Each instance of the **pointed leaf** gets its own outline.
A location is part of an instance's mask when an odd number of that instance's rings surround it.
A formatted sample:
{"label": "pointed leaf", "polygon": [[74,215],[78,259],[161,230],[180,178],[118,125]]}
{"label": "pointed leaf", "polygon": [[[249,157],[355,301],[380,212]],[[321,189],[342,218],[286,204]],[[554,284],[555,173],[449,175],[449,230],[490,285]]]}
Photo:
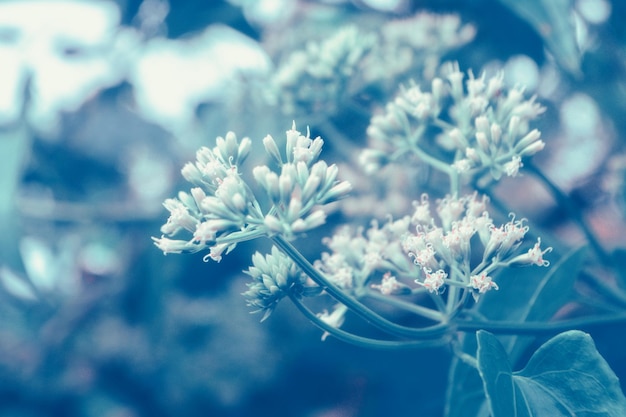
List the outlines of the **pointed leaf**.
{"label": "pointed leaf", "polygon": [[618,378],[596,349],[592,339],[588,334],[575,330],[559,334],[544,344],[535,352],[524,369],[518,372],[512,372],[504,348],[494,335],[484,331],[477,332],[478,352],[478,366],[493,417],[525,417],[540,416],[563,417],[622,417],[626,415],[626,398],[621,390]]}
{"label": "pointed leaf", "polygon": [[[540,270],[534,267],[519,270],[514,274],[503,274],[498,279],[499,291],[484,299],[478,308],[483,316],[497,320],[502,320],[522,322],[535,321],[548,321],[562,307],[571,299],[573,287],[587,254],[587,247],[582,247],[571,251],[545,270]],[[507,336],[500,339],[514,365],[524,351],[532,341],[534,337]],[[558,255],[553,253],[551,258],[558,259]],[[516,270],[507,270],[512,272]]]}
{"label": "pointed leaf", "polygon": [[505,349],[495,336],[488,332],[484,331],[478,331],[476,337],[478,346],[477,357],[479,368],[479,373],[482,379],[486,398],[490,405],[494,417],[503,416],[515,416],[515,397],[516,397],[512,371]]}

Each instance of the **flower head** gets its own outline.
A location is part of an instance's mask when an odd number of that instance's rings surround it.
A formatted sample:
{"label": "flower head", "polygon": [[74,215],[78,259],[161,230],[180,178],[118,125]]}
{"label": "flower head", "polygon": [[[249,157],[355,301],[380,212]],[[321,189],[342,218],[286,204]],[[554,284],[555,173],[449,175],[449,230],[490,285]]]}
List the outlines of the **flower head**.
{"label": "flower head", "polygon": [[[538,130],[529,128],[530,122],[543,113],[545,108],[536,102],[536,97],[525,98],[523,88],[505,89],[501,72],[489,77],[484,73],[477,77],[470,71],[466,74],[460,71],[456,63],[443,68],[444,78],[434,78],[431,83],[431,92],[427,91],[421,86],[413,84],[408,88],[403,87],[395,98],[386,105],[384,114],[378,114],[373,117],[367,130],[372,148],[361,161],[367,171],[373,171],[371,162],[374,151],[385,152],[388,161],[394,161],[410,153],[419,159],[421,155],[435,153],[439,151],[427,149],[433,146],[443,148],[447,151],[455,151],[453,160],[439,161],[451,166],[462,176],[473,177],[489,173],[496,181],[504,175],[516,176],[523,165],[522,159],[542,150],[545,145]],[[424,161],[442,170],[441,165],[430,159]],[[378,156],[377,160],[385,160],[384,156]]]}
{"label": "flower head", "polygon": [[286,135],[285,154],[281,153],[275,140],[269,134],[263,141],[267,153],[278,165],[278,170],[273,170],[264,165],[255,167],[252,173],[257,185],[265,192],[271,205],[267,210],[263,210],[251,186],[245,180],[240,171],[241,165],[249,153],[251,142],[248,138],[239,139],[231,131],[223,137],[218,137],[214,148],[203,147],[196,151],[196,163],[187,163],[182,170],[183,177],[194,185],[189,193],[181,192],[176,199],[167,199],[164,205],[171,215],[161,229],[164,235],[171,236],[184,232],[192,234],[188,242],[168,239],[164,237],[154,239],[156,245],[167,253],[179,253],[183,251],[197,251],[205,249],[210,253],[202,259],[220,261],[223,255],[232,251],[238,242],[265,235],[282,234],[289,237],[315,228],[326,223],[326,214],[322,207],[345,196],[351,189],[349,182],[337,180],[338,168],[319,159],[323,142],[322,138],[311,139],[308,130],[306,137],[297,131],[294,123]]}
{"label": "flower head", "polygon": [[395,276],[392,276],[390,272],[386,272],[383,276],[380,284],[372,284],[370,288],[377,289],[384,295],[398,295],[407,294],[411,292],[410,288],[405,284],[398,281]]}
{"label": "flower head", "polygon": [[[492,289],[498,290],[497,283],[493,282],[492,278],[485,273],[486,272],[482,272],[477,275],[472,275],[470,278],[469,286],[480,294],[482,294]],[[476,292],[472,292],[476,301],[478,299],[478,295]]]}
{"label": "flower head", "polygon": [[430,293],[439,293],[443,286],[448,275],[444,270],[440,269],[434,272],[426,268],[422,268],[425,276],[422,282],[416,279],[415,282],[420,285],[427,289]]}
{"label": "flower head", "polygon": [[[343,324],[345,320],[345,313],[349,310],[346,306],[342,304],[337,304],[331,313],[325,310],[323,313],[320,313],[316,316],[322,321],[334,328],[340,328]],[[323,342],[331,334],[327,332],[324,332],[321,338]]]}
{"label": "flower head", "polygon": [[259,308],[255,311],[264,312],[261,322],[268,318],[282,298],[286,296],[288,291],[292,291],[294,286],[303,286],[305,279],[303,275],[296,266],[292,260],[274,246],[272,246],[271,253],[264,256],[258,252],[252,256],[253,265],[248,270],[244,272],[252,278],[253,282],[248,284],[248,290],[242,294],[246,299],[249,306]]}
{"label": "flower head", "polygon": [[441,292],[449,280],[455,281],[455,285],[461,285],[474,290],[473,294],[483,293],[490,289],[497,289],[497,285],[488,274],[496,268],[516,264],[532,264],[546,267],[549,263],[542,256],[552,249],[540,250],[540,241],[524,255],[515,254],[529,229],[525,219],[516,220],[515,214],[511,214],[509,222],[496,227],[487,210],[487,198],[474,194],[458,198],[447,196],[438,202],[437,217],[426,218],[425,197],[420,204],[414,204],[416,213],[410,218],[415,219],[415,232],[402,235],[402,249],[424,273],[425,277],[415,282],[433,292]]}

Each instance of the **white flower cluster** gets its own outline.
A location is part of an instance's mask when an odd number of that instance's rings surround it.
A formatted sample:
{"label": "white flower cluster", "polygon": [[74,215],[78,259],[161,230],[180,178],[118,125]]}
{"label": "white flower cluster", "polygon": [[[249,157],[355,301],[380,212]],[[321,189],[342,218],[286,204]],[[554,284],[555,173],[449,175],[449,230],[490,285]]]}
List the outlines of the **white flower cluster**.
{"label": "white flower cluster", "polygon": [[489,290],[498,288],[492,277],[494,271],[503,267],[515,265],[527,265],[548,266],[549,262],[542,257],[552,248],[542,249],[540,239],[529,251],[520,254],[517,250],[522,244],[528,229],[524,220],[517,220],[511,214],[511,221],[496,227],[487,210],[487,197],[479,198],[476,193],[462,198],[446,197],[437,202],[437,220],[431,215],[431,204],[427,195],[423,195],[421,201],[415,202],[413,214],[394,221],[390,220],[381,227],[375,221],[367,231],[360,229],[355,231],[347,227],[340,228],[332,238],[327,238],[322,242],[332,251],[324,253],[314,266],[339,288],[358,294],[360,289],[366,287],[376,271],[384,272],[381,283],[369,285],[384,294],[407,294],[412,290],[405,282],[413,281],[430,292],[441,293],[447,285],[454,285],[471,291],[475,298]]}
{"label": "white flower cluster", "polygon": [[420,73],[426,79],[432,79],[442,57],[451,50],[458,48],[474,39],[476,28],[470,24],[463,24],[459,16],[455,14],[440,14],[425,12],[421,12],[409,18],[394,20],[382,25],[380,42],[372,52],[372,65],[366,65],[366,78],[373,80],[379,79],[390,84],[397,85],[396,76],[409,73],[413,74]]}
{"label": "white flower cluster", "polygon": [[[219,137],[214,149],[203,147],[196,154],[197,162],[186,164],[182,170],[184,178],[196,186],[188,193],[180,192],[177,199],[167,199],[164,204],[170,213],[169,221],[161,227],[162,237],[153,239],[158,247],[165,253],[195,252],[208,249],[210,253],[204,258],[220,261],[223,254],[232,251],[238,242],[265,236],[280,234],[290,237],[294,234],[312,229],[324,223],[326,215],[320,207],[342,197],[350,191],[350,183],[337,181],[337,167],[318,160],[324,141],[319,137],[313,140],[297,131],[294,123],[291,130],[287,131],[286,153],[283,159],[273,138],[268,135],[263,142],[268,153],[279,165],[280,172],[275,172],[266,166],[256,167],[253,171],[256,182],[268,196],[271,206],[264,211],[252,188],[242,178],[239,168],[249,151],[251,142],[247,137],[239,141],[234,133],[230,132],[224,138]],[[165,236],[172,236],[182,231],[190,232],[193,236],[188,240],[174,240]]]}
{"label": "white flower cluster", "polygon": [[414,153],[423,158],[425,153],[439,159],[443,151],[452,152],[453,157],[444,161],[464,176],[476,176],[488,171],[495,180],[503,175],[516,176],[522,164],[522,158],[532,155],[543,149],[545,144],[540,138],[540,132],[536,129],[530,130],[529,123],[543,113],[545,108],[535,102],[535,96],[525,100],[523,88],[505,89],[501,73],[489,78],[484,74],[476,79],[470,71],[464,84],[465,75],[459,71],[458,65],[449,65],[445,79],[435,77],[431,83],[431,92],[424,92],[416,83],[402,89],[397,97],[386,106],[385,113],[373,117],[367,132],[371,140],[371,149],[366,149],[359,160],[367,172],[375,172],[385,161],[398,159],[402,155]]}
{"label": "white flower cluster", "polygon": [[347,26],[337,31],[334,35],[321,42],[309,42],[304,50],[299,50],[292,53],[278,69],[272,83],[276,99],[280,101],[283,112],[287,114],[293,114],[301,111],[305,113],[327,113],[335,110],[340,98],[346,91],[346,86],[358,71],[359,66],[368,51],[375,44],[375,36],[371,34],[365,34],[361,32],[354,26]]}
{"label": "white flower cluster", "polygon": [[312,229],[319,226],[325,222],[326,215],[320,206],[335,201],[344,196],[351,190],[351,185],[346,181],[337,181],[338,169],[336,165],[328,165],[322,160],[318,160],[324,141],[319,137],[311,139],[308,131],[306,137],[297,131],[294,123],[291,130],[287,131],[286,149],[285,156],[281,155],[275,140],[269,135],[264,138],[263,143],[267,152],[279,167],[280,172],[275,172],[265,165],[254,167],[253,174],[257,182],[265,191],[272,205],[271,209],[264,218],[264,223],[271,233],[278,233],[288,235]]}
{"label": "white flower cluster", "polygon": [[390,92],[406,74],[420,72],[428,79],[433,77],[436,69],[440,64],[440,57],[450,50],[461,46],[472,40],[475,35],[475,29],[472,25],[462,24],[458,15],[448,14],[419,13],[410,18],[397,20],[383,24],[378,31],[364,32],[352,24],[341,28],[329,37],[321,41],[309,41],[304,49],[292,52],[280,63],[270,84],[269,99],[279,104],[285,114],[333,114],[345,99],[355,95],[372,85]]}
{"label": "white flower cluster", "polygon": [[382,30],[386,42],[393,42],[399,44],[411,45],[414,49],[436,49],[439,55],[443,51],[461,46],[471,41],[474,37],[476,33],[476,28],[470,24],[462,24],[460,17],[455,14],[438,14],[426,12],[421,12],[409,18],[394,20],[385,25]]}
{"label": "white flower cluster", "polygon": [[[498,268],[514,265],[527,265],[548,266],[549,262],[543,259],[543,255],[552,249],[540,249],[540,239],[533,248],[522,254],[516,254],[528,230],[524,219],[518,220],[511,213],[511,221],[496,228],[486,209],[487,197],[479,199],[476,193],[462,198],[447,197],[438,201],[437,208],[438,222],[432,217],[429,199],[425,194],[417,204],[410,222],[415,226],[415,232],[404,236],[402,244],[404,250],[421,270],[423,279],[415,281],[432,292],[441,292],[446,284],[470,288],[475,297],[493,288],[498,288],[490,275]],[[475,259],[479,260],[477,265]]]}

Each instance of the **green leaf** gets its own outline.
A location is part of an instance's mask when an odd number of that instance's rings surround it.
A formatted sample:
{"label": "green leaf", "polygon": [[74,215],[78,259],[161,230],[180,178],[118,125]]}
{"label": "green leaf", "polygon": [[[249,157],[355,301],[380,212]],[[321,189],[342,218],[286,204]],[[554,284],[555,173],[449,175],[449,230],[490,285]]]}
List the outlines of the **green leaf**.
{"label": "green leaf", "polygon": [[[477,307],[478,312],[487,319],[524,322],[529,321],[547,321],[570,299],[574,283],[586,256],[586,246],[567,253],[556,263],[544,270],[532,267],[507,270],[507,274],[503,274],[498,277],[499,290],[486,294]],[[455,357],[452,361],[449,376],[446,410],[446,417],[458,417],[486,415],[483,404],[485,399],[482,382],[476,370]],[[533,337],[503,336],[500,339],[512,363],[516,363],[532,341]],[[473,355],[477,350],[476,339],[473,335],[466,335],[461,338],[461,350],[465,353]],[[552,251],[550,258],[558,259],[559,255]]]}
{"label": "green leaf", "polygon": [[573,0],[531,0],[527,1],[511,0],[499,0],[503,4],[531,25],[536,32],[542,37],[546,47],[554,57],[557,63],[565,70],[576,76],[580,76],[581,53],[577,43],[575,22],[572,14],[573,10]]}
{"label": "green leaf", "polygon": [[[485,400],[485,393],[483,389],[483,383],[478,373],[475,368],[462,361],[459,357],[454,356],[450,365],[450,370],[448,374],[448,389],[446,393],[446,403],[444,414],[447,417],[465,417],[469,416],[476,417],[486,415]],[[460,341],[463,352],[473,355],[476,351],[476,337],[472,334],[463,334]]]}
{"label": "green leaf", "polygon": [[[553,315],[571,299],[574,284],[588,252],[585,246],[571,251],[562,257],[547,269],[541,270],[535,267],[531,267],[520,269],[508,269],[505,274],[501,274],[497,279],[499,291],[487,294],[477,307],[478,312],[486,319],[512,321],[521,323],[531,321],[536,322],[549,320]],[[531,341],[532,337],[507,336],[500,339],[514,364]],[[553,251],[551,258],[560,258]]]}
{"label": "green leaf", "polygon": [[[537,274],[537,269],[531,268],[525,271],[524,275],[511,277],[502,276],[498,282],[502,291],[495,297],[486,300],[485,305],[480,306],[481,313],[490,318],[522,322],[538,322],[547,321],[556,314],[558,310],[571,300],[574,285],[587,255],[587,247],[585,246],[571,251],[560,258],[558,262],[549,267],[546,274],[539,274],[532,276],[533,270]],[[514,365],[535,338],[531,336],[519,336],[511,335],[501,339],[511,361]]]}
{"label": "green leaf", "polygon": [[[466,417],[468,416],[477,417],[486,415],[485,398],[482,379],[476,369],[464,362],[459,357],[453,356],[451,364],[448,379],[448,387],[446,395],[446,403],[444,413],[445,417]],[[465,334],[460,336],[460,343],[463,352],[473,355],[477,350],[476,338],[474,334]]]}
{"label": "green leaf", "polygon": [[524,369],[518,372],[513,372],[504,347],[495,336],[485,331],[480,331],[476,334],[478,347],[477,355],[479,372],[482,378],[486,395],[493,417],[528,417],[539,416],[562,417],[626,417],[626,398],[620,389],[619,380],[596,349],[592,338],[584,332],[574,330],[562,333],[549,340],[535,352]]}

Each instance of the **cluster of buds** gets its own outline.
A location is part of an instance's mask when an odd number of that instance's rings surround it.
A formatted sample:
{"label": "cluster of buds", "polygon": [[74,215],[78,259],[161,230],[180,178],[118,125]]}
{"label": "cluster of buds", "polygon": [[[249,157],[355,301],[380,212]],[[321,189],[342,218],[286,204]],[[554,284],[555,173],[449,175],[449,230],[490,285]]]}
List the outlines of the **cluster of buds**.
{"label": "cluster of buds", "polygon": [[441,14],[425,12],[420,12],[411,17],[389,21],[381,27],[379,41],[367,57],[363,70],[363,77],[370,83],[376,83],[377,87],[385,91],[392,92],[397,86],[399,79],[405,80],[409,75],[413,77],[419,73],[424,80],[429,80],[434,77],[442,56],[470,42],[476,34],[476,29],[472,24],[463,23],[457,14]]}
{"label": "cluster of buds", "polygon": [[[240,142],[234,133],[230,132],[224,137],[218,137],[214,149],[203,147],[196,152],[196,163],[187,163],[182,170],[183,177],[195,186],[188,192],[180,192],[177,199],[167,199],[164,204],[170,213],[167,223],[161,227],[161,232],[165,235],[160,238],[153,238],[157,247],[165,253],[196,252],[209,249],[209,253],[204,259],[221,260],[222,254],[233,249],[238,239],[229,240],[228,235],[255,227],[248,224],[249,218],[260,216],[260,208],[254,196],[240,176],[239,167],[248,155],[251,144],[250,138],[243,138]],[[184,230],[191,232],[192,236],[189,240],[170,239],[164,236],[173,236]]]}
{"label": "cluster of buds", "polygon": [[405,79],[406,75],[421,72],[427,80],[433,78],[440,63],[440,58],[448,52],[469,42],[475,37],[476,29],[472,24],[463,24],[457,14],[438,14],[422,12],[406,19],[399,19],[383,24],[378,31],[365,32],[352,25],[344,26],[322,41],[309,41],[303,49],[292,52],[279,65],[271,82],[268,96],[269,102],[278,102],[285,114],[305,113],[330,114],[336,111],[342,100],[363,90],[373,84],[390,92],[397,84],[399,78]]}
{"label": "cluster of buds", "polygon": [[429,199],[425,194],[421,201],[415,204],[415,210],[411,219],[416,231],[403,237],[402,245],[404,250],[421,270],[423,277],[415,282],[432,292],[440,292],[448,285],[454,285],[470,289],[475,298],[491,289],[498,288],[491,275],[498,268],[514,265],[527,265],[548,266],[549,262],[542,258],[551,248],[541,250],[539,239],[533,248],[522,254],[517,253],[529,228],[523,219],[517,221],[512,213],[508,223],[496,227],[486,210],[487,198],[483,197],[479,199],[476,193],[462,198],[447,197],[438,201],[436,210],[439,222],[432,216]]}
{"label": "cluster of buds", "polygon": [[383,38],[386,43],[393,43],[401,45],[408,45],[417,50],[430,50],[440,56],[447,50],[460,47],[474,39],[477,30],[472,24],[463,24],[459,16],[455,14],[438,14],[426,12],[421,12],[409,18],[394,20],[383,26],[382,30]]}
{"label": "cluster of buds", "polygon": [[[271,204],[267,211],[263,209],[252,189],[244,180],[239,169],[250,149],[251,142],[247,137],[239,141],[234,133],[230,132],[223,138],[219,136],[214,150],[204,147],[198,150],[195,163],[187,163],[182,170],[183,177],[195,186],[189,193],[180,192],[177,199],[167,199],[164,205],[171,215],[161,229],[162,238],[153,238],[155,243],[165,254],[170,253],[209,251],[205,258],[220,261],[223,254],[230,252],[239,242],[265,236],[280,234],[290,237],[295,233],[307,231],[324,224],[325,214],[321,207],[346,195],[350,190],[350,183],[337,181],[337,167],[318,160],[324,141],[319,137],[313,140],[297,131],[294,124],[291,130],[287,131],[286,149],[284,157],[279,151],[274,139],[269,135],[263,141],[266,150],[279,166],[279,173],[264,165],[252,170],[258,186],[265,192]],[[189,232],[191,236],[188,240],[169,239],[180,232]]]}
{"label": "cluster of buds", "polygon": [[264,255],[258,252],[252,256],[252,266],[245,273],[251,277],[253,281],[247,285],[249,289],[242,294],[246,299],[249,306],[258,308],[258,312],[264,313],[261,321],[265,320],[273,311],[281,299],[285,297],[288,291],[293,291],[297,293],[301,293],[305,291],[306,276],[300,271],[292,260],[274,246],[273,246],[270,254]]}
{"label": "cluster of buds", "polygon": [[[451,164],[456,171],[465,176],[476,176],[488,171],[495,180],[503,175],[516,176],[522,164],[522,158],[535,154],[544,148],[545,144],[540,138],[540,131],[530,128],[528,123],[544,112],[545,108],[535,102],[535,97],[525,98],[523,89],[517,87],[508,89],[504,88],[502,72],[489,78],[484,74],[477,78],[469,71],[467,81],[463,82],[465,76],[456,65],[449,65],[445,78],[434,78],[431,82],[431,92],[423,92],[419,86],[414,84],[401,90],[398,96],[386,106],[385,113],[373,117],[368,128],[368,134],[372,141],[371,148],[363,153],[360,160],[366,171],[374,172],[382,162],[413,152],[419,155],[434,146],[441,148],[433,153],[439,154],[443,151],[451,151],[453,158],[443,162]],[[433,131],[439,131],[436,135],[430,136]]]}
{"label": "cluster of buds", "polygon": [[278,69],[272,83],[273,91],[282,106],[283,112],[287,114],[302,112],[306,114],[332,112],[336,109],[342,95],[346,94],[346,87],[355,75],[365,56],[375,43],[375,35],[362,33],[354,26],[348,26],[339,30],[327,39],[321,42],[310,42],[306,45],[306,49],[293,52]]}
{"label": "cluster of buds", "polygon": [[287,131],[287,137],[284,156],[280,151],[273,137],[269,135],[264,138],[263,142],[265,149],[278,167],[279,171],[274,171],[265,165],[255,167],[253,173],[255,180],[265,192],[273,208],[263,217],[264,224],[272,234],[283,234],[287,236],[312,229],[325,223],[326,214],[320,207],[344,197],[351,189],[350,182],[337,180],[338,169],[336,165],[329,165],[319,158],[324,141],[319,137],[311,139],[308,130],[306,137],[297,131],[294,123],[291,130]]}

